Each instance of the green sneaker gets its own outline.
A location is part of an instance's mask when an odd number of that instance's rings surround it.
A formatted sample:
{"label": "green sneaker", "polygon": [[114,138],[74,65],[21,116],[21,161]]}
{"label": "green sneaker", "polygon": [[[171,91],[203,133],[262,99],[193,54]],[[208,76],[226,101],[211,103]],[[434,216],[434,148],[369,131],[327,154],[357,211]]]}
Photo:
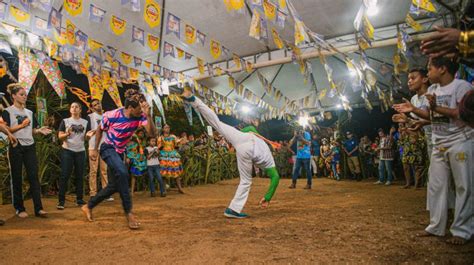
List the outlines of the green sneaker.
{"label": "green sneaker", "polygon": [[248,216],[247,214],[243,213],[238,213],[229,208],[226,208],[225,212],[224,210],[224,216],[230,218],[235,218],[240,219],[247,218]]}

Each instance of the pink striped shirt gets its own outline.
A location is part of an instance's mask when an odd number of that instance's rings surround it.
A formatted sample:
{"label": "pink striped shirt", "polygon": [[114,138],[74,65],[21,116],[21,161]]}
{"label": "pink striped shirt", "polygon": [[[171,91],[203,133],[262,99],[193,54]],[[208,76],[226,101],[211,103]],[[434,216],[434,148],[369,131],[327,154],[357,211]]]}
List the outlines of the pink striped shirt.
{"label": "pink striped shirt", "polygon": [[128,118],[124,116],[124,108],[121,108],[110,111],[104,113],[103,118],[100,125],[102,129],[105,133],[104,143],[112,145],[118,153],[123,153],[126,148],[126,144],[130,141],[131,137],[139,127],[147,124],[147,120],[145,115],[143,114],[139,117],[132,117]]}

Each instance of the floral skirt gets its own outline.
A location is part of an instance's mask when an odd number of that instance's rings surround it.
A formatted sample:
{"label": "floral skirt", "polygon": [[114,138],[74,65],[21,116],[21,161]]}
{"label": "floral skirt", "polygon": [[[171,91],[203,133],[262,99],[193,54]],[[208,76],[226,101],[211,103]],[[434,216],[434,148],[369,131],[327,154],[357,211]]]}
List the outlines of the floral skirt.
{"label": "floral skirt", "polygon": [[160,151],[160,172],[162,176],[162,177],[171,178],[176,178],[180,177],[183,172],[183,169],[181,161],[181,157],[179,153],[175,150],[169,151],[162,151],[164,150]]}

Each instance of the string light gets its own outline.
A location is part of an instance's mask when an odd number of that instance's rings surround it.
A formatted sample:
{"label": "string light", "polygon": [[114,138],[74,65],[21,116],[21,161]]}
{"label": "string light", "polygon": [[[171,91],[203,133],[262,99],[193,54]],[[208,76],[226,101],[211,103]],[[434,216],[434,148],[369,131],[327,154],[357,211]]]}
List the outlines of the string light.
{"label": "string light", "polygon": [[298,120],[298,124],[302,126],[304,129],[307,125],[308,127],[309,121],[309,117],[307,116],[300,116]]}
{"label": "string light", "polygon": [[245,105],[243,105],[240,110],[245,114],[247,114],[251,111],[250,107],[249,107]]}

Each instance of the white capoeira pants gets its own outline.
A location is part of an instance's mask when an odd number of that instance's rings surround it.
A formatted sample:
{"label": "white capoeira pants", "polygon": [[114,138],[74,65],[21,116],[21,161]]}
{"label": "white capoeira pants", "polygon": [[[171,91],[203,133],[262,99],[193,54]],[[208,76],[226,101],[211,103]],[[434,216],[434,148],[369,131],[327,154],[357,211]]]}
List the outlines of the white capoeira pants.
{"label": "white capoeira pants", "polygon": [[234,197],[229,206],[229,208],[236,212],[240,213],[242,210],[248,198],[252,181],[252,168],[254,164],[260,168],[263,169],[275,167],[275,163],[273,157],[269,148],[265,142],[251,133],[244,133],[220,121],[217,115],[206,105],[198,98],[196,97],[194,102],[190,102],[196,111],[199,111],[202,116],[210,125],[236,148],[237,162],[240,178],[240,182]]}
{"label": "white capoeira pants", "polygon": [[432,151],[429,173],[428,193],[430,214],[430,224],[425,230],[429,233],[439,236],[444,236],[448,218],[450,178],[453,178],[454,182],[455,197],[454,220],[450,229],[452,235],[469,240],[474,233],[474,151],[474,139],[463,139],[463,141],[458,140],[452,143],[440,146],[435,146]]}

